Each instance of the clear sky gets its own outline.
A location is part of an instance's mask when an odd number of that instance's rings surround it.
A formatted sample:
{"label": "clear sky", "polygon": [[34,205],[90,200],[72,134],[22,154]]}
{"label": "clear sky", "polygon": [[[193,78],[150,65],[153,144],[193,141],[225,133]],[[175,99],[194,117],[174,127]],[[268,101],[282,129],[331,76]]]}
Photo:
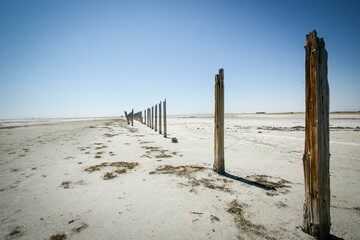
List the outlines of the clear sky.
{"label": "clear sky", "polygon": [[360,0],[305,1],[295,0],[216,1],[208,0],[151,1],[63,0],[0,0],[0,119],[12,118],[114,116],[123,114],[123,110],[142,110],[166,98],[168,114],[214,113],[214,77],[220,67],[225,69],[225,112],[230,113],[257,112],[304,111],[304,89],[305,35],[316,28],[319,37],[324,37],[329,57],[330,111],[360,110]]}

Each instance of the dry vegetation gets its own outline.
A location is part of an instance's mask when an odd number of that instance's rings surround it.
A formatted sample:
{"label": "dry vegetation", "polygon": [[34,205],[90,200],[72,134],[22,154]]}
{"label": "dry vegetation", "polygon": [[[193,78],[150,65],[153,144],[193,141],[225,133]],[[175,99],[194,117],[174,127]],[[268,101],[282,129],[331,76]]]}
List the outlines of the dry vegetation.
{"label": "dry vegetation", "polygon": [[[268,239],[275,240],[276,238],[268,236],[269,230],[264,227],[263,225],[257,224],[252,223],[250,220],[246,219],[244,210],[248,205],[243,203],[239,203],[237,200],[233,200],[231,203],[230,201],[229,208],[226,210],[234,216],[235,223],[242,234],[250,235],[249,239],[253,238],[255,234],[255,236],[260,237],[263,239]],[[238,236],[239,239],[245,239],[241,236]]]}
{"label": "dry vegetation", "polygon": [[[195,173],[208,170],[207,168],[200,166],[193,165],[177,166],[163,165],[156,168],[155,171],[150,172],[151,175],[158,174],[169,174],[174,175],[180,177],[184,177],[188,178],[188,184],[180,184],[182,185],[191,187],[190,192],[196,193],[197,192],[194,188],[200,186],[215,190],[218,190],[230,193],[233,191],[227,187],[227,183],[231,182],[233,181],[225,179],[219,178],[196,178]],[[209,172],[209,177],[212,177],[212,172]]]}
{"label": "dry vegetation", "polygon": [[118,174],[123,174],[127,172],[127,170],[131,170],[135,168],[135,167],[139,165],[137,162],[113,162],[111,163],[105,162],[100,164],[99,164],[88,167],[84,170],[87,171],[89,173],[102,170],[103,168],[112,169],[112,171],[105,172],[104,176],[103,174],[103,179],[105,180],[109,180],[114,178],[118,176]]}

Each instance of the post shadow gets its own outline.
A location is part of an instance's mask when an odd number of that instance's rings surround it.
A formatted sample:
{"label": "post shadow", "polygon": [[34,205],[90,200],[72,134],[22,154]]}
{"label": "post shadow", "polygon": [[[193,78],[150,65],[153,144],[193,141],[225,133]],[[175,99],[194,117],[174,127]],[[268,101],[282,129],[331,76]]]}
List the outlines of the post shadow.
{"label": "post shadow", "polygon": [[225,174],[222,174],[223,176],[239,182],[255,187],[259,188],[263,190],[269,191],[271,190],[275,190],[276,192],[276,188],[272,187],[273,186],[268,186],[264,184],[259,183],[248,179],[236,176],[227,172],[223,173]]}

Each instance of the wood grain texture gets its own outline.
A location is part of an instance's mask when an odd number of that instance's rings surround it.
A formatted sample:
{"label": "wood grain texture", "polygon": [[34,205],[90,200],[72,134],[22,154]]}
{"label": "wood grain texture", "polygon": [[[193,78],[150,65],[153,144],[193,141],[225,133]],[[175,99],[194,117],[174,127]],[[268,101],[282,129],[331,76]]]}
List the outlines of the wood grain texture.
{"label": "wood grain texture", "polygon": [[327,53],[324,40],[317,37],[316,30],[306,35],[306,44],[305,49],[306,53],[305,68],[306,87],[305,90],[306,105],[305,128],[305,149],[303,159],[305,191],[304,216],[303,230],[307,233],[319,239],[327,239],[330,235],[330,186],[329,163],[330,158],[329,147],[329,89],[327,75]]}
{"label": "wood grain texture", "polygon": [[214,161],[213,170],[220,174],[225,174],[224,151],[224,70],[220,69],[218,74],[215,77],[215,110],[214,119],[215,123],[214,134]]}

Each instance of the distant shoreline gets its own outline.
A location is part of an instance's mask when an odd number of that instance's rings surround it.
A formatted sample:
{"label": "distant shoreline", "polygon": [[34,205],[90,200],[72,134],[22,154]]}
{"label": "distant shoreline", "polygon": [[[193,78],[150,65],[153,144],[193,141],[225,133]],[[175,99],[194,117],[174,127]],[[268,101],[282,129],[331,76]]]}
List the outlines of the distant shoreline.
{"label": "distant shoreline", "polygon": [[[51,121],[56,120],[54,121],[60,120],[58,121],[67,120],[96,120],[111,119],[115,118],[124,117],[123,115],[118,115],[120,116],[114,116],[92,117],[55,117],[45,118],[47,117],[42,118],[38,117],[38,118],[34,117],[32,118],[8,118],[0,119],[0,122],[11,121],[11,122],[18,121],[27,121],[25,122],[34,121]],[[238,115],[286,115],[305,114],[305,112],[250,112],[248,113],[225,113],[225,116]],[[208,117],[213,116],[213,113],[199,114],[190,113],[188,114],[172,114],[167,116],[172,117],[185,117],[200,116],[204,116]],[[332,111],[334,112],[330,112],[330,115],[360,115],[360,111]]]}

